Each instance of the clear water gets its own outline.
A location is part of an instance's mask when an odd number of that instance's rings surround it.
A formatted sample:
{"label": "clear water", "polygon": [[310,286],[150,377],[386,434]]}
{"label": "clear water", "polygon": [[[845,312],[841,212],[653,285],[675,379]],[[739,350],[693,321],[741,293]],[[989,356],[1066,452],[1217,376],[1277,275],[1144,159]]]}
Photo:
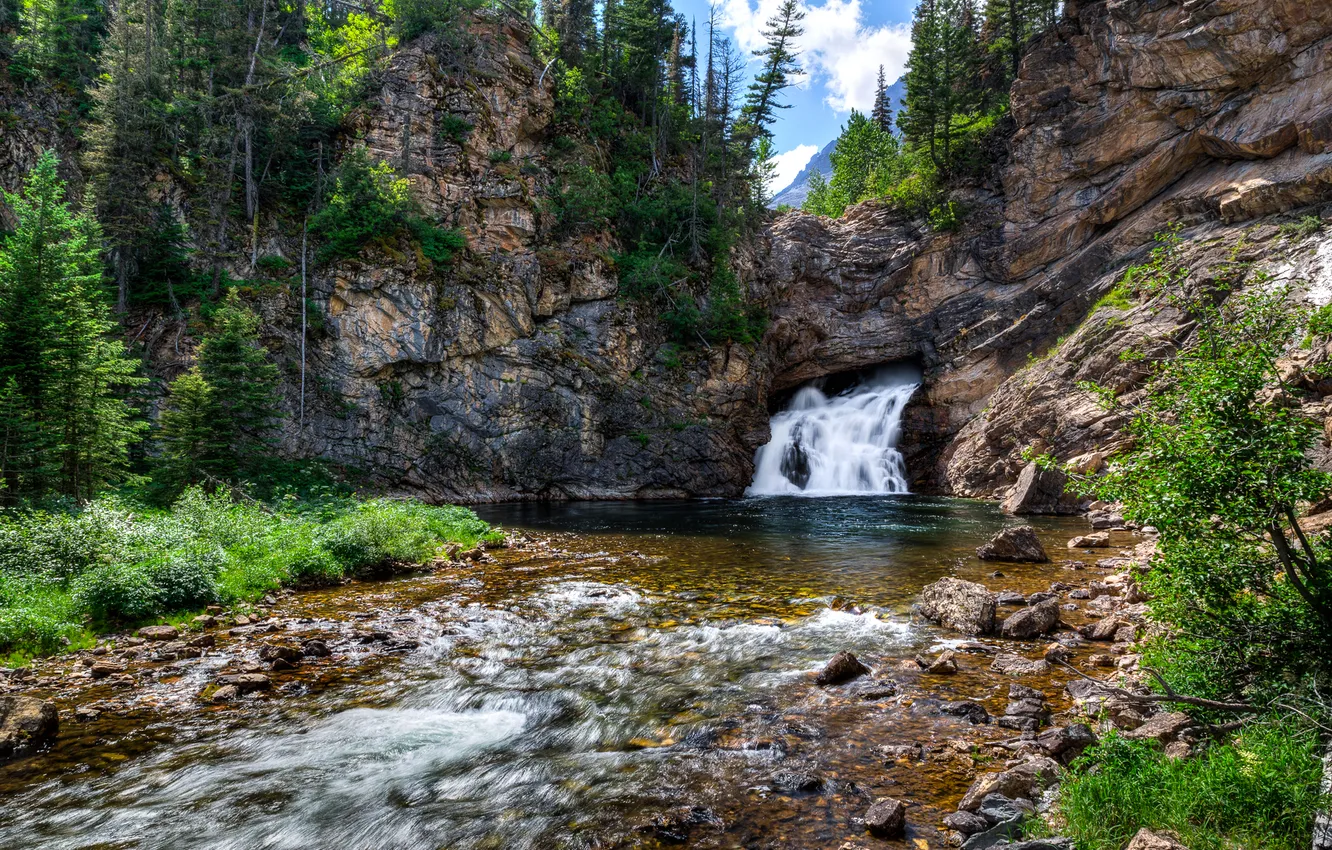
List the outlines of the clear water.
{"label": "clear water", "polygon": [[[656,816],[694,805],[710,812],[688,832],[691,847],[836,847],[860,831],[852,824],[876,794],[914,798],[912,837],[936,841],[931,829],[968,781],[965,775],[885,763],[876,748],[884,743],[942,740],[956,731],[911,700],[872,700],[813,686],[810,675],[838,650],[851,650],[882,674],[915,681],[901,661],[954,637],[912,621],[908,607],[921,586],[948,572],[977,579],[990,570],[971,551],[1005,520],[988,504],[908,497],[488,506],[480,512],[505,527],[531,529],[549,545],[503,554],[500,564],[303,594],[288,615],[342,619],[359,610],[414,617],[428,635],[420,651],[310,683],[309,691],[230,708],[167,716],[139,713],[68,729],[53,755],[0,770],[0,848],[572,848],[657,846],[661,836],[643,828]],[[964,672],[940,686],[939,698],[1003,698],[989,678]],[[774,777],[804,769],[825,781],[817,793],[785,791]],[[1007,583],[1022,590],[1046,586],[1060,569],[1038,566]],[[1042,529],[1052,552],[1073,526],[1054,520]]]}
{"label": "clear water", "polygon": [[901,416],[920,381],[920,371],[906,365],[881,369],[830,398],[817,383],[801,387],[784,409],[770,419],[771,440],[756,453],[754,479],[747,493],[751,495],[797,494],[811,496],[907,494],[909,488],[904,460],[897,447],[901,434]]}

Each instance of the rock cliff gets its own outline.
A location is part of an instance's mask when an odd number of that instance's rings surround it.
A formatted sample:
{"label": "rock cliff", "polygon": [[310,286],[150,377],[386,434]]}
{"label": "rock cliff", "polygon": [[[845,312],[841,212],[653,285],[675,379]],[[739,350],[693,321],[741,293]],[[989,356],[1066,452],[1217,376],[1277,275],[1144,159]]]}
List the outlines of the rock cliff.
{"label": "rock cliff", "polygon": [[[1332,7],[1294,2],[1120,2],[1066,3],[1065,19],[1027,55],[1012,94],[1017,128],[999,192],[972,191],[970,233],[933,236],[873,205],[862,205],[837,222],[792,213],[774,224],[755,278],[774,301],[775,321],[764,348],[777,387],[894,358],[917,359],[927,378],[907,425],[908,456],[920,486],[958,495],[1002,496],[1021,473],[1023,448],[1054,451],[1063,461],[1115,447],[1118,427],[1077,384],[1090,379],[1129,391],[1145,377],[1150,360],[1169,352],[1186,330],[1152,304],[1088,314],[1095,301],[1114,287],[1126,266],[1143,258],[1157,233],[1177,224],[1190,246],[1186,260],[1205,274],[1217,274],[1235,262],[1264,264],[1278,278],[1309,281],[1310,298],[1326,302],[1332,280],[1327,237],[1290,240],[1275,225],[1290,211],[1316,215],[1332,194]],[[1144,357],[1127,361],[1120,356],[1131,347]]]}
{"label": "rock cliff", "polygon": [[[408,176],[421,206],[467,235],[466,258],[440,269],[405,245],[375,247],[356,260],[310,269],[304,362],[299,278],[257,291],[269,346],[284,369],[284,452],[357,468],[381,487],[443,500],[666,497],[739,494],[751,479],[754,451],[767,440],[770,409],[801,382],[902,360],[918,362],[926,380],[906,414],[904,452],[917,489],[1001,498],[1019,478],[1026,446],[1093,463],[1115,444],[1120,423],[1106,416],[1077,384],[1088,378],[1133,390],[1152,358],[1169,352],[1188,331],[1152,305],[1092,307],[1151,246],[1153,234],[1177,223],[1200,273],[1221,274],[1234,261],[1264,264],[1279,278],[1306,280],[1312,300],[1332,299],[1332,243],[1320,233],[1292,238],[1277,225],[1332,200],[1332,5],[1301,0],[1067,0],[1064,19],[1029,52],[1012,92],[1016,133],[996,180],[956,191],[970,213],[960,233],[936,233],[875,203],[862,204],[837,221],[787,212],[737,258],[751,298],[768,309],[772,320],[759,346],[674,347],[647,308],[620,296],[609,238],[554,239],[543,210],[554,107],[551,80],[533,54],[526,25],[484,15],[463,48],[425,35],[398,51],[345,135]],[[12,189],[41,146],[73,146],[30,92],[1,91],[0,184]],[[132,316],[128,330],[160,377],[170,378],[191,361],[190,329],[169,315]],[[274,254],[299,265],[300,223],[263,220],[258,249],[236,259],[235,278],[253,278],[247,259]],[[1121,358],[1130,346],[1146,359]]]}

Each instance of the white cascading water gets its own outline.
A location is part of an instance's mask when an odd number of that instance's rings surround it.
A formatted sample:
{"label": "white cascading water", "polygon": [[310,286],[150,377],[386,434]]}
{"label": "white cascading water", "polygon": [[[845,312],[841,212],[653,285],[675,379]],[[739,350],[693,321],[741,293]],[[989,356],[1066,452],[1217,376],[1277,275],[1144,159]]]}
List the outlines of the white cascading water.
{"label": "white cascading water", "polygon": [[901,433],[901,415],[920,380],[919,373],[907,367],[886,367],[856,385],[830,398],[814,385],[800,388],[786,408],[771,418],[771,441],[757,451],[755,475],[747,495],[806,495],[810,496],[900,494],[908,493],[905,464],[897,446]]}

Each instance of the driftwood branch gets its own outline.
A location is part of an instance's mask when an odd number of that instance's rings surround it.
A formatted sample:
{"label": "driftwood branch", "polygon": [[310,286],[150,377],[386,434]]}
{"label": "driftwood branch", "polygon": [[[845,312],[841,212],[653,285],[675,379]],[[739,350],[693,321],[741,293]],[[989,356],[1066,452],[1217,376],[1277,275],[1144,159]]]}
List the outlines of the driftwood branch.
{"label": "driftwood branch", "polygon": [[1158,672],[1149,668],[1143,668],[1154,677],[1166,692],[1162,694],[1138,694],[1086,675],[1065,662],[1056,663],[1081,678],[1094,684],[1109,694],[1131,701],[1149,704],[1179,704],[1235,713],[1257,713],[1263,708],[1248,703],[1220,701],[1176,693]]}

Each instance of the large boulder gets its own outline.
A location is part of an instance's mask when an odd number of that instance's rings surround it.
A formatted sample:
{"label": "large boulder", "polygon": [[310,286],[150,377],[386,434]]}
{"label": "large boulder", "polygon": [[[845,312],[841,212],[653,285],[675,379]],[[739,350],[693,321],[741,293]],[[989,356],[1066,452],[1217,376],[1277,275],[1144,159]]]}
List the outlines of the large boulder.
{"label": "large boulder", "polygon": [[945,627],[970,635],[986,634],[993,631],[997,604],[995,595],[982,585],[950,577],[932,583],[922,590],[918,609],[923,616]]}
{"label": "large boulder", "polygon": [[1048,757],[1037,757],[1005,771],[981,775],[975,780],[958,805],[960,811],[977,811],[985,798],[991,794],[1001,794],[1010,798],[1024,797],[1031,798],[1058,777],[1061,769],[1059,763]]}
{"label": "large boulder", "polygon": [[53,703],[27,696],[15,695],[0,697],[0,764],[31,755],[55,741],[59,730],[58,711]]}
{"label": "large boulder", "polygon": [[983,560],[1044,563],[1050,560],[1047,554],[1031,526],[1020,526],[1004,529],[993,536],[988,542],[977,549],[977,556]]}
{"label": "large boulder", "polygon": [[1059,606],[1055,600],[1046,600],[1027,608],[1017,611],[1004,620],[1001,627],[1001,632],[1004,637],[1022,640],[1033,638],[1048,633],[1059,624]]}
{"label": "large boulder", "polygon": [[1133,740],[1156,740],[1163,744],[1168,744],[1177,740],[1184,731],[1198,724],[1184,712],[1164,712],[1155,715],[1148,719],[1140,726],[1124,733],[1124,737]]}
{"label": "large boulder", "polygon": [[1079,513],[1081,508],[1080,499],[1066,492],[1067,476],[1062,470],[1041,468],[1034,461],[1027,463],[1020,474],[1015,485],[1002,504],[1002,511],[1014,515],[1066,515]]}

